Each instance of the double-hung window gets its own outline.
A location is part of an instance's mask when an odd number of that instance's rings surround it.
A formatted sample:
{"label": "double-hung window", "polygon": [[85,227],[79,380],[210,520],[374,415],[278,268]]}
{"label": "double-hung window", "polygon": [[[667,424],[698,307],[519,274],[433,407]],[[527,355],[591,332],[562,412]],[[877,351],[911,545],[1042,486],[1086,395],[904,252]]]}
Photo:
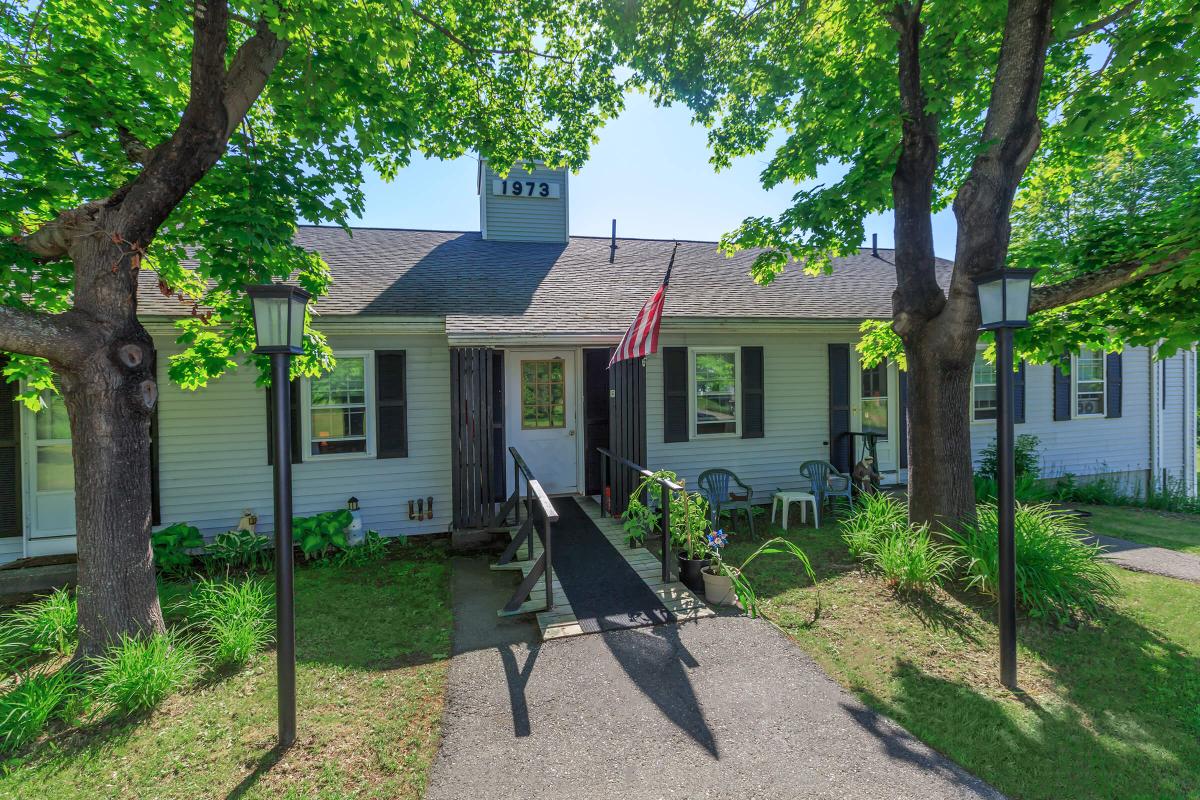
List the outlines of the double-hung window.
{"label": "double-hung window", "polygon": [[693,429],[696,436],[719,434],[736,435],[739,431],[739,410],[737,401],[740,372],[740,354],[738,349],[697,349],[692,351]]}
{"label": "double-hung window", "polygon": [[976,421],[995,420],[998,412],[997,374],[996,365],[985,360],[984,352],[981,348],[976,354],[973,370],[972,403],[972,419]]}
{"label": "double-hung window", "polygon": [[372,360],[366,352],[336,354],[336,365],[334,369],[308,381],[304,422],[309,458],[339,455],[368,454],[373,452],[374,425]]}
{"label": "double-hung window", "polygon": [[1099,350],[1083,349],[1075,356],[1072,371],[1074,390],[1074,416],[1079,417],[1102,416],[1105,414],[1106,377],[1105,373],[1106,361],[1104,352]]}

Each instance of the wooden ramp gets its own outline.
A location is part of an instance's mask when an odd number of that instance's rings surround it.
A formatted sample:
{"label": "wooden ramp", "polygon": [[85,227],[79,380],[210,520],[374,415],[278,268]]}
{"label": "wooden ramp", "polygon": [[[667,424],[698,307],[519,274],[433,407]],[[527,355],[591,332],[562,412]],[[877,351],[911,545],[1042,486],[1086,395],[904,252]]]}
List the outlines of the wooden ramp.
{"label": "wooden ramp", "polygon": [[[713,616],[714,612],[699,598],[678,581],[663,582],[661,575],[661,562],[643,548],[629,548],[621,524],[610,517],[601,517],[599,506],[592,500],[585,498],[556,498],[556,502],[575,502],[663,604],[681,622]],[[553,583],[555,607],[548,611],[535,611],[545,608],[545,583],[540,581],[522,608],[523,613],[534,612],[543,640],[579,635],[590,632],[581,626],[556,575]],[[492,568],[520,570],[524,578],[542,554],[541,540],[534,536],[534,559]],[[521,549],[522,557],[528,553],[524,545]],[[517,533],[514,527],[509,533],[513,536]],[[597,575],[597,580],[603,580],[603,575]]]}

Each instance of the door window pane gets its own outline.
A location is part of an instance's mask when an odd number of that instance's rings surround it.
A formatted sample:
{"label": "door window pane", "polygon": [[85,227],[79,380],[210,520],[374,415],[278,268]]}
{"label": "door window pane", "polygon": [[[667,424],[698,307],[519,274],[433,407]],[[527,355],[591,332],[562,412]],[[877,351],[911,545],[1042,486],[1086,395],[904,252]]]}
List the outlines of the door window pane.
{"label": "door window pane", "polygon": [[58,394],[49,390],[45,390],[40,394],[44,407],[34,415],[36,436],[39,441],[54,440],[69,440],[71,436],[68,417],[63,398]]}
{"label": "door window pane", "polygon": [[341,357],[332,371],[310,381],[310,451],[312,455],[351,453],[363,453],[367,450],[366,361],[365,357]]}
{"label": "door window pane", "polygon": [[1076,373],[1076,416],[1101,415],[1105,414],[1105,357],[1103,352],[1095,350],[1082,350],[1076,359],[1075,367]]}
{"label": "door window pane", "polygon": [[736,409],[737,381],[736,371],[737,365],[735,351],[720,352],[699,352],[695,354],[695,426],[697,435],[728,433],[737,433]]}
{"label": "door window pane", "polygon": [[887,361],[883,361],[870,368],[864,367],[861,372],[861,412],[863,432],[880,434],[885,438],[888,432],[888,398]]}
{"label": "door window pane", "polygon": [[973,372],[974,389],[973,400],[973,419],[978,420],[991,420],[996,419],[998,407],[996,368],[994,364],[990,364],[985,361],[982,351],[978,351],[976,355]]}
{"label": "door window pane", "polygon": [[63,491],[71,491],[74,487],[72,451],[70,444],[57,444],[53,445],[39,445],[36,449],[37,492]]}
{"label": "door window pane", "polygon": [[565,372],[563,360],[558,359],[544,360],[521,360],[521,421],[523,429],[553,429],[566,427],[565,406]]}

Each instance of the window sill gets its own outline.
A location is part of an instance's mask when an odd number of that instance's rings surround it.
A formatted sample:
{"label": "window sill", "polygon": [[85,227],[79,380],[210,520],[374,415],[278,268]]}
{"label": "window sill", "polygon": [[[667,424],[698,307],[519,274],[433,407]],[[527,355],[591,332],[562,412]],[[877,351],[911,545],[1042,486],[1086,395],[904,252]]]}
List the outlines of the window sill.
{"label": "window sill", "polygon": [[1102,412],[1101,413],[1091,414],[1076,414],[1071,417],[1072,420],[1090,419],[1106,419],[1107,417],[1106,413]]}
{"label": "window sill", "polygon": [[692,431],[692,440],[705,440],[728,439],[737,439],[741,438],[741,434],[738,432],[726,433],[700,433]]}
{"label": "window sill", "polygon": [[376,454],[368,452],[361,453],[347,453],[314,455],[306,454],[303,458],[302,463],[319,463],[337,461],[345,461],[374,459]]}

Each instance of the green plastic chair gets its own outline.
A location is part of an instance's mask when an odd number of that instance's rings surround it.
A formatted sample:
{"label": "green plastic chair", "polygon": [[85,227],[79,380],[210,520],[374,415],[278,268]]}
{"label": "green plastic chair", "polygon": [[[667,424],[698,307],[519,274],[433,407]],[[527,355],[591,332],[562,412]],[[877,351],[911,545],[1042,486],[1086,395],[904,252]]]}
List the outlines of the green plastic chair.
{"label": "green plastic chair", "polygon": [[[711,519],[714,526],[718,524],[722,508],[727,507],[732,511],[740,510],[744,511],[748,520],[752,539],[756,538],[752,505],[753,489],[743,482],[731,470],[718,468],[704,471],[698,477],[697,484],[701,493],[709,503]],[[736,484],[745,494],[745,499],[733,499],[730,490],[731,484]]]}
{"label": "green plastic chair", "polygon": [[811,492],[817,499],[817,507],[823,507],[826,499],[836,497],[844,497],[852,510],[853,508],[853,482],[850,475],[839,472],[834,465],[826,461],[816,460],[804,462],[800,468],[800,473],[810,481]]}

